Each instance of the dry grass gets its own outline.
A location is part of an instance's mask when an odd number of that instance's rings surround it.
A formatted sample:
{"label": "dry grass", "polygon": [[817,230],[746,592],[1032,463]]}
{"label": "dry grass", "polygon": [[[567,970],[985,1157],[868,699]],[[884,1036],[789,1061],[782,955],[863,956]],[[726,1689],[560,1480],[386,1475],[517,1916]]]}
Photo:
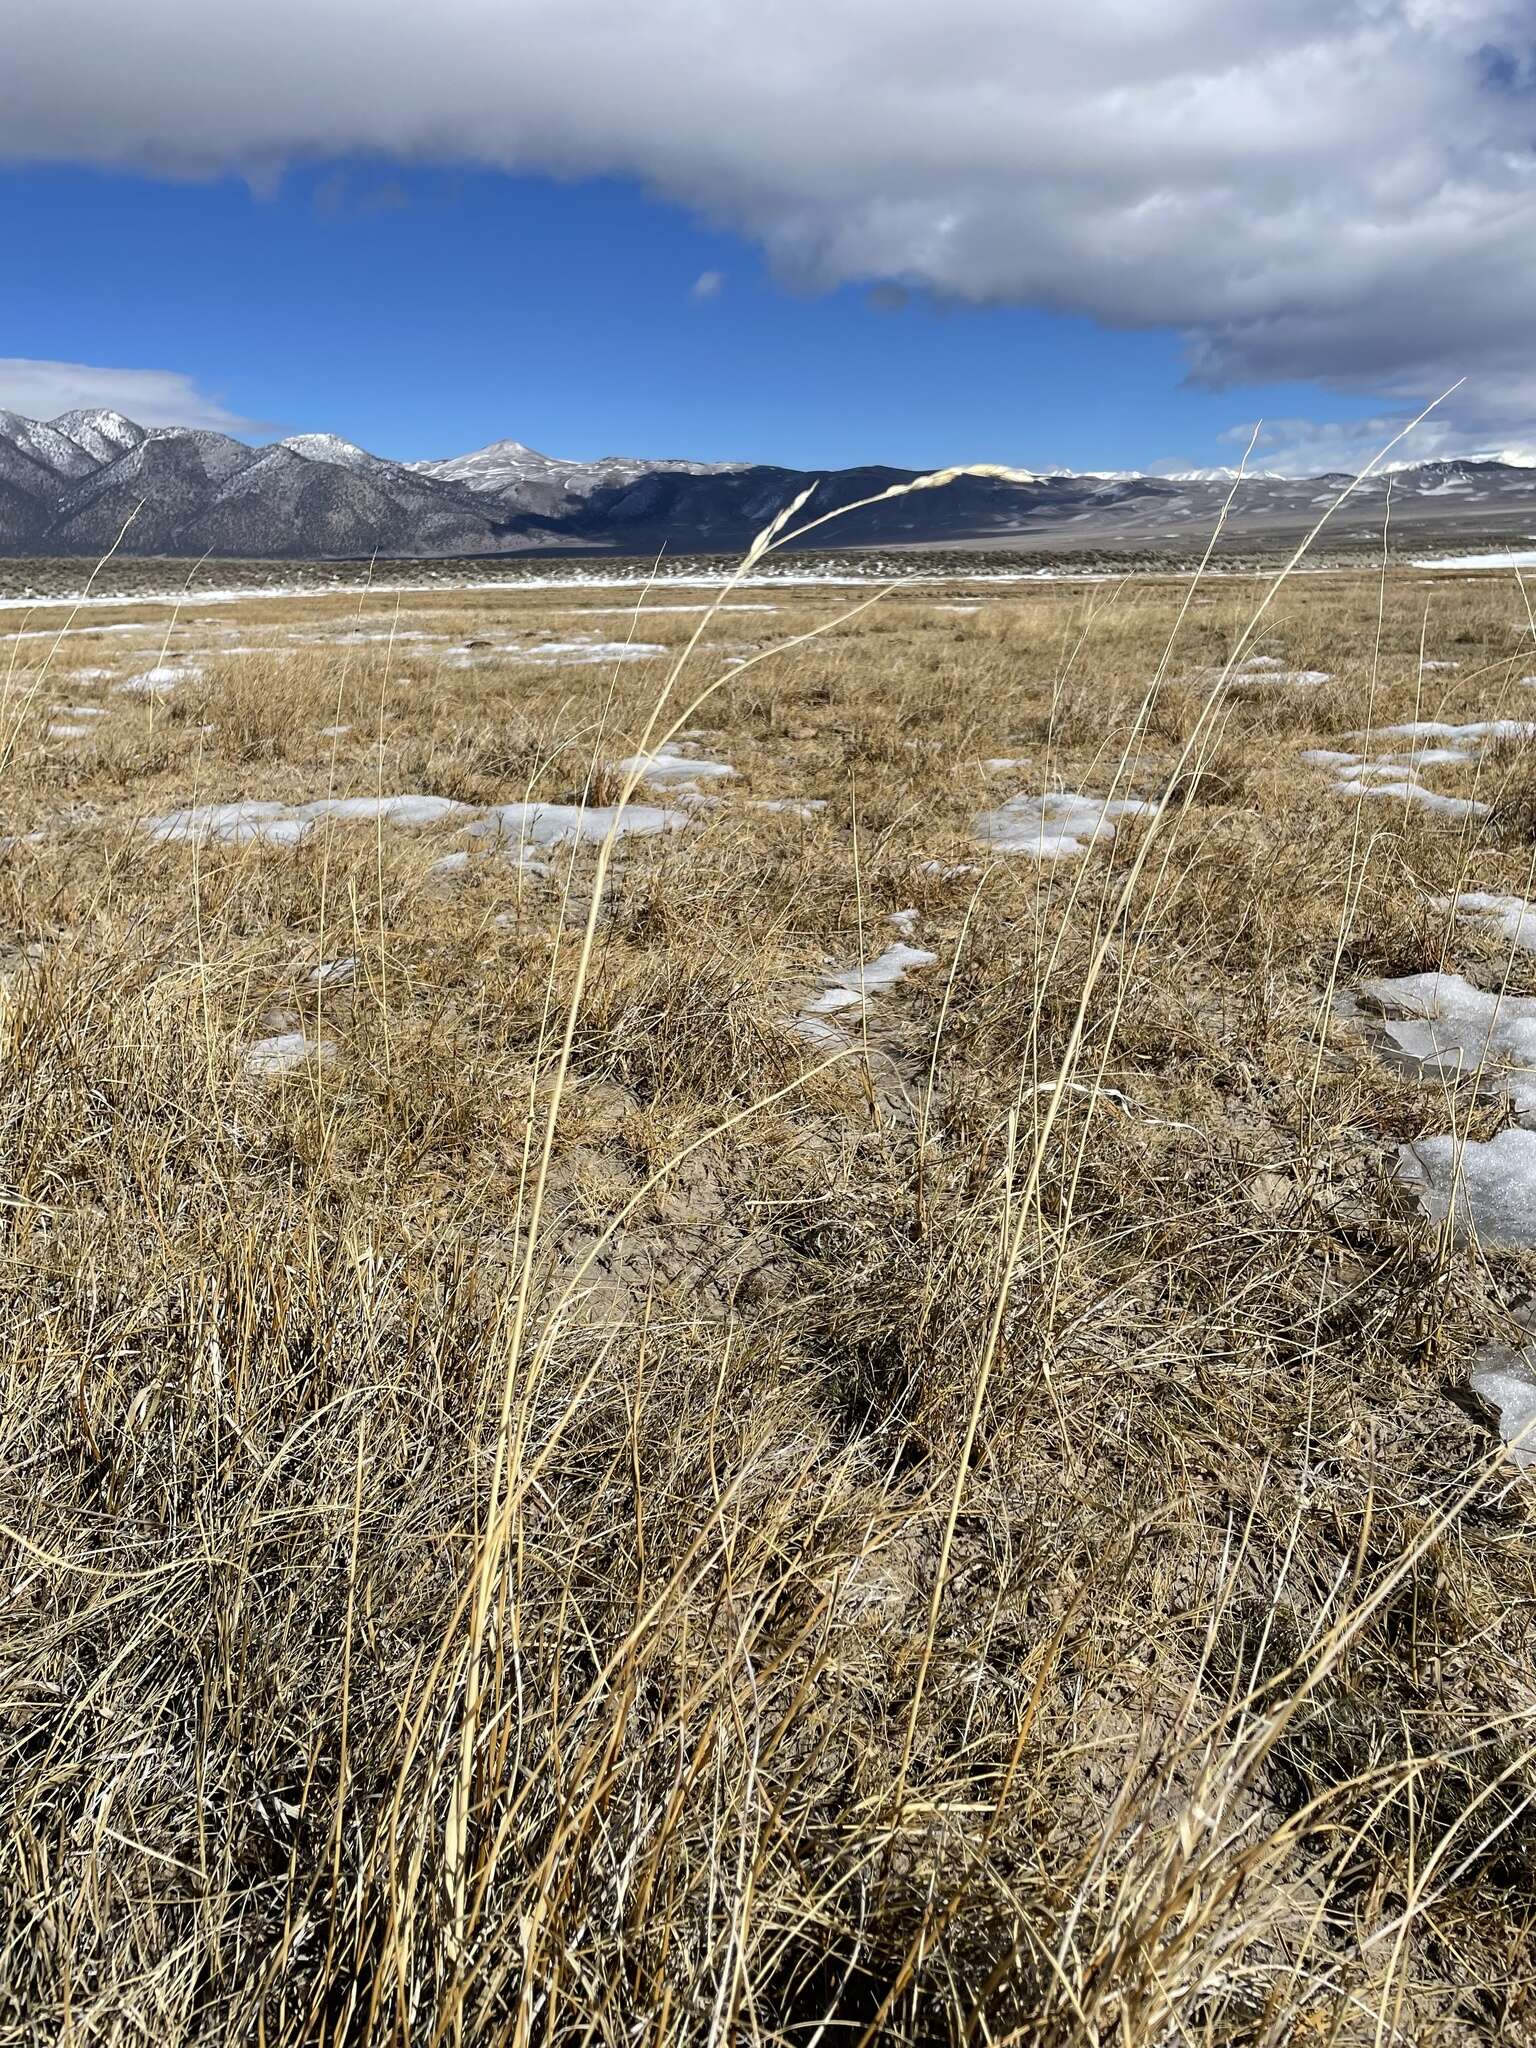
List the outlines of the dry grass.
{"label": "dry grass", "polygon": [[[168,632],[18,642],[5,696],[4,1539],[0,1624],[0,2042],[452,2042],[1450,2043],[1534,2039],[1532,1499],[1456,1390],[1530,1288],[1529,1260],[1442,1245],[1389,1182],[1396,1143],[1448,1124],[1486,1135],[1505,1109],[1406,1077],[1328,1007],[1359,975],[1448,965],[1532,987],[1532,962],[1429,907],[1458,886],[1525,892],[1534,856],[1521,751],[1430,778],[1496,807],[1474,826],[1338,796],[1297,755],[1370,722],[1532,712],[1518,593],[1491,581],[1401,576],[1333,577],[1288,584],[1253,647],[1336,675],[1321,689],[1213,679],[1255,612],[1255,584],[1181,588],[1142,582],[889,598],[782,590],[708,623],[673,698],[725,678],[685,724],[739,778],[683,832],[555,857],[545,876],[493,856],[434,872],[458,831],[327,823],[295,847],[154,841],[137,821],[197,802],[416,791],[473,804],[616,799],[672,663],[555,667],[496,649],[631,630],[602,592],[186,603],[169,650],[246,642],[157,700],[70,671],[149,667]],[[1049,786],[1171,800],[1080,862],[988,857],[968,832],[978,809]],[[874,999],[833,1048],[791,1024],[825,968],[881,953],[905,909],[939,964]],[[241,1065],[251,1041],[298,1028],[336,1053],[274,1081]],[[632,635],[681,652],[700,617],[655,612]],[[106,708],[85,738],[48,739],[53,703]],[[756,803],[823,799],[809,818]]]}

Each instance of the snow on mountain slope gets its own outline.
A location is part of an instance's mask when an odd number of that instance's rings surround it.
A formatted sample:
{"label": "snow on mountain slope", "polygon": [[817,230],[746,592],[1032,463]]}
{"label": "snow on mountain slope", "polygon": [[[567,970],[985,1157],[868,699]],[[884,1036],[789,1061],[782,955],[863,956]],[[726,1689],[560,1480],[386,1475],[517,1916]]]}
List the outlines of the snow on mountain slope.
{"label": "snow on mountain slope", "polygon": [[409,468],[442,480],[461,483],[473,489],[501,492],[532,482],[558,485],[571,496],[585,496],[604,486],[624,484],[650,472],[702,476],[733,473],[751,466],[739,463],[705,463],[667,458],[650,460],[626,457],[607,457],[588,463],[549,457],[514,440],[502,439],[465,455],[409,464]]}
{"label": "snow on mountain slope", "polygon": [[56,416],[49,424],[75,442],[97,462],[110,462],[139,445],[146,437],[146,430],[120,413],[107,409],[72,410]]}
{"label": "snow on mountain slope", "polygon": [[77,441],[53,424],[28,419],[13,412],[0,410],[0,443],[7,444],[55,476],[73,479],[89,473],[97,466],[97,458]]}
{"label": "snow on mountain slope", "polygon": [[355,444],[329,433],[307,433],[287,437],[275,445],[308,459],[358,471],[378,467],[393,467]]}
{"label": "snow on mountain slope", "polygon": [[[563,549],[588,553],[737,552],[798,493],[814,490],[808,518],[843,508],[848,515],[824,537],[842,547],[964,546],[1158,554],[1199,549],[1224,516],[1226,542],[1259,546],[1297,540],[1350,479],[1191,471],[1181,476],[1056,472],[1003,479],[965,476],[941,491],[901,492],[915,472],[876,466],[816,473],[759,464],[610,457],[589,464],[552,458],[511,439],[437,461],[397,463],[329,433],[299,433],[259,449],[209,430],[145,429],[117,412],[68,412],[48,423],[0,412],[0,553],[88,555],[120,542],[126,552],[300,559],[380,555],[407,558]],[[1389,480],[1394,533],[1520,549],[1536,532],[1536,470],[1497,461],[1443,459],[1364,479],[1328,532],[1333,542],[1378,542]]]}

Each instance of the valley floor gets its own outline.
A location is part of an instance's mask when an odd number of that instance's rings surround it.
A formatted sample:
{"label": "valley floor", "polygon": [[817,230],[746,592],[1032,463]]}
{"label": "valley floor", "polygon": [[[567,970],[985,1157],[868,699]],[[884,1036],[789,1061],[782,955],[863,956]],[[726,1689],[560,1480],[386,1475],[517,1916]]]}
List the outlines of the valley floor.
{"label": "valley floor", "polygon": [[573,2041],[1467,2043],[1536,2039],[1536,1470],[1536,1368],[1536,636],[1517,578],[1370,574],[850,588],[383,590],[5,610],[4,789],[0,1764],[0,2043]]}

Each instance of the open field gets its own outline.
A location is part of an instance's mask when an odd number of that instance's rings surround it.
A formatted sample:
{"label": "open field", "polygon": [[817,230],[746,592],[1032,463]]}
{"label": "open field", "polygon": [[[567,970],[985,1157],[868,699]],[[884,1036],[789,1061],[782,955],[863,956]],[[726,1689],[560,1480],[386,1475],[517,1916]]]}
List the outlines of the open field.
{"label": "open field", "polygon": [[0,1510],[0,2043],[437,2042],[1473,2043],[1536,2040],[1536,1482],[1503,1448],[1521,1377],[1477,1381],[1536,1304],[1536,1009],[1536,638],[1518,579],[1393,572],[1291,580],[1243,579],[724,592],[497,589],[222,601],[4,615],[4,1498]]}

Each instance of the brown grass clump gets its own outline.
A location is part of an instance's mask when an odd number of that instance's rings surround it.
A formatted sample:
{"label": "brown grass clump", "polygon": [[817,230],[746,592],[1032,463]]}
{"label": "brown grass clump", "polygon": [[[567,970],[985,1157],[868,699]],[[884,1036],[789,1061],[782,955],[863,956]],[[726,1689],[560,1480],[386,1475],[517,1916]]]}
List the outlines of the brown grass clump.
{"label": "brown grass clump", "polygon": [[[457,592],[182,604],[174,628],[27,642],[10,673],[1,962],[5,1501],[0,1513],[0,2044],[602,2042],[1457,2043],[1532,2038],[1533,1500],[1463,1390],[1467,1363],[1530,1294],[1529,1258],[1440,1242],[1391,1180],[1398,1143],[1438,1129],[1490,1135],[1507,1107],[1394,1067],[1334,1003],[1363,976],[1447,967],[1524,990],[1530,964],[1432,901],[1531,884],[1520,754],[1425,775],[1496,806],[1487,823],[1339,796],[1298,756],[1367,724],[1519,716],[1517,605],[1487,579],[1439,581],[1427,633],[1467,665],[1422,672],[1423,590],[1323,574],[1287,582],[1246,644],[1254,584],[1138,582],[972,587],[977,613],[946,613],[925,593],[756,590],[772,612],[691,613],[606,616],[612,593]],[[516,858],[460,827],[327,818],[294,843],[156,837],[144,822],[200,805],[408,794],[472,804],[652,804],[684,811],[683,829]],[[1053,789],[1163,803],[1074,861],[993,854],[971,836],[977,812]],[[937,962],[803,1031],[811,999],[900,938]],[[735,768],[690,799],[614,770],[677,723],[670,745]],[[1334,675],[1322,686],[1221,682],[1222,663],[1258,649]],[[538,646],[630,632],[667,655],[565,667]],[[159,696],[113,687],[163,659],[203,669]],[[295,1065],[262,1072],[251,1046],[299,1039]]]}

